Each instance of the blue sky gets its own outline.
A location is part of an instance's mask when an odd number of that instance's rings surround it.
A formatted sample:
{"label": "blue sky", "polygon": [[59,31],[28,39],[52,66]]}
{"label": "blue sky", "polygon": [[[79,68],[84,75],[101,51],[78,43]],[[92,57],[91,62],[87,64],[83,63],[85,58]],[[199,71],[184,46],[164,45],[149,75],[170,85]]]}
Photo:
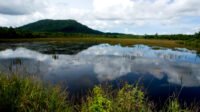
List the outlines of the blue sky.
{"label": "blue sky", "polygon": [[115,32],[137,34],[153,34],[157,33],[162,34],[175,34],[179,33],[190,34],[195,32],[200,31],[200,0],[5,0],[0,0],[0,26],[10,26],[17,27],[28,23],[37,21],[43,19],[74,19],[90,27],[101,31],[110,32]]}

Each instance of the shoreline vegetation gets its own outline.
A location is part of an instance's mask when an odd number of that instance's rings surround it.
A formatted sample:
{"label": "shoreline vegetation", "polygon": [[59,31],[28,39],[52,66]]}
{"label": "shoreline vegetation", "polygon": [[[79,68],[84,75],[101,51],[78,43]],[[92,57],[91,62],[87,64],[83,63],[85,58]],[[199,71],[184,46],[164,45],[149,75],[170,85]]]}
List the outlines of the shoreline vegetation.
{"label": "shoreline vegetation", "polygon": [[190,49],[191,50],[195,50],[200,53],[200,32],[196,33],[192,35],[179,34],[169,35],[157,35],[159,34],[151,35],[133,35],[129,34],[109,33],[92,34],[80,33],[73,33],[53,32],[35,32],[17,29],[11,28],[6,28],[0,27],[0,43],[7,43],[28,42],[41,42],[58,43],[56,44],[63,43],[81,43],[79,42],[86,43],[98,44],[103,43],[116,44],[120,44],[124,46],[128,46],[138,44],[143,44],[152,46],[156,46],[172,48],[177,48],[177,47]]}
{"label": "shoreline vegetation", "polygon": [[81,99],[80,103],[77,103],[70,100],[67,92],[62,89],[59,85],[51,85],[42,83],[39,79],[32,77],[22,77],[18,75],[8,75],[0,74],[0,111],[21,112],[31,111],[34,112],[153,112],[157,111],[164,112],[195,112],[199,111],[198,105],[190,106],[185,105],[181,105],[176,97],[169,98],[169,99],[160,109],[156,108],[155,103],[151,101],[149,101],[147,96],[146,96],[144,91],[137,85],[133,86],[126,83],[120,89],[112,90],[109,86],[105,87],[100,85],[96,85],[91,91],[88,91],[88,93],[85,97]]}
{"label": "shoreline vegetation", "polygon": [[93,37],[95,38],[89,37],[83,37],[85,38],[79,37],[59,37],[55,38],[51,37],[52,38],[49,37],[45,38],[32,38],[26,39],[28,38],[10,39],[1,39],[0,37],[0,43],[22,43],[29,42],[27,43],[40,42],[45,42],[57,44],[69,43],[72,44],[80,43],[91,44],[97,44],[106,43],[114,45],[119,44],[123,46],[130,46],[138,44],[143,44],[151,46],[156,46],[170,48],[186,48],[190,50],[196,50],[198,53],[199,55],[200,51],[200,40],[175,40],[157,39],[153,39],[135,38],[117,38]]}

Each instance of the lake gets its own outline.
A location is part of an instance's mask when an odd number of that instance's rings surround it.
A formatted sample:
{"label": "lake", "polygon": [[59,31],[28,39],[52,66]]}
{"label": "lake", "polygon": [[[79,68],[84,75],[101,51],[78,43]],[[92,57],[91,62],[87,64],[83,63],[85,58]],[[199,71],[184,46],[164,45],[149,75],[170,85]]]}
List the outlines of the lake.
{"label": "lake", "polygon": [[97,45],[80,43],[81,44],[61,44],[35,43],[15,43],[5,44],[1,43],[0,52],[0,72],[5,73],[18,73],[22,75],[35,75],[45,82],[55,84],[59,83],[71,93],[82,94],[86,90],[97,84],[103,84],[107,83],[117,87],[122,83],[119,82],[127,82],[131,84],[137,84],[143,87],[145,92],[151,100],[161,101],[165,100],[174,94],[178,95],[180,100],[188,102],[195,101],[200,101],[200,56],[194,51],[188,50],[184,48],[177,48],[173,49],[158,47],[152,47],[144,45],[122,46],[118,45],[102,44]]}

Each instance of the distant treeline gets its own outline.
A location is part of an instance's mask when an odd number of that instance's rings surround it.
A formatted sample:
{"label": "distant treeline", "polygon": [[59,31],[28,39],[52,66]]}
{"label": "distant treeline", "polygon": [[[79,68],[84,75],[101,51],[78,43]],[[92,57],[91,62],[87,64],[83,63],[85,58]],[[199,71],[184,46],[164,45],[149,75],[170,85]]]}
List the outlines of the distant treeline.
{"label": "distant treeline", "polygon": [[154,39],[159,39],[176,40],[200,40],[200,32],[196,33],[192,35],[181,34],[163,35],[157,35],[159,34],[151,35],[133,35],[129,34],[111,33],[94,34],[72,33],[54,32],[33,32],[25,30],[16,29],[11,27],[10,28],[4,27],[0,27],[0,39],[5,39],[14,38],[12,39],[19,38],[33,38],[50,37],[101,37],[118,38],[137,38]]}
{"label": "distant treeline", "polygon": [[45,35],[43,35],[37,34],[32,32],[20,30],[18,30],[14,28],[10,27],[11,28],[4,27],[0,27],[0,39],[4,39],[15,38],[13,39],[18,38],[30,38],[41,37]]}
{"label": "distant treeline", "polygon": [[193,34],[189,35],[183,34],[178,34],[164,35],[157,35],[159,34],[151,35],[144,35],[143,37],[147,39],[161,39],[176,40],[187,40],[196,39],[200,39],[200,32],[196,33],[192,35]]}

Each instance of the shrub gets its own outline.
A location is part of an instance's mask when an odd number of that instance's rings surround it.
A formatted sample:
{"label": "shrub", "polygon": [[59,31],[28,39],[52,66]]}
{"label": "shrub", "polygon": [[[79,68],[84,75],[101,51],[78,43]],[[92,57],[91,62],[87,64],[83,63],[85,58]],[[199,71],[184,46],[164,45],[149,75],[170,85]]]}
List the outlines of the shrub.
{"label": "shrub", "polygon": [[0,111],[20,112],[67,112],[71,112],[72,110],[67,101],[67,97],[66,92],[61,91],[61,88],[57,86],[47,86],[38,81],[34,80],[31,78],[19,78],[17,75],[9,76],[0,75]]}
{"label": "shrub", "polygon": [[112,110],[111,105],[112,104],[111,100],[108,99],[105,93],[101,87],[97,86],[95,87],[94,88],[92,94],[92,96],[87,98],[86,104],[82,106],[82,112],[110,112]]}
{"label": "shrub", "polygon": [[114,107],[117,112],[150,112],[151,110],[152,109],[148,108],[147,101],[145,99],[144,92],[143,92],[137,87],[138,86],[134,87],[131,85],[125,84],[123,88],[119,90],[116,98],[114,101],[115,103]]}

